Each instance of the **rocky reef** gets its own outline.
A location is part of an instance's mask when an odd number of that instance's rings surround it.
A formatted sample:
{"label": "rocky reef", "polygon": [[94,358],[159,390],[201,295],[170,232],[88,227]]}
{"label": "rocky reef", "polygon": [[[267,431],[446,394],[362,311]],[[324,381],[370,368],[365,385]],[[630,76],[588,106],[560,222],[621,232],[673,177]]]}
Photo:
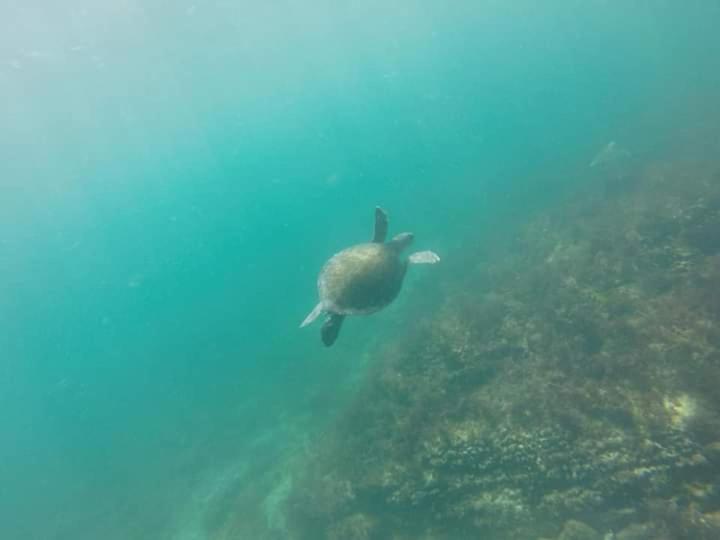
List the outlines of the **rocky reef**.
{"label": "rocky reef", "polygon": [[720,207],[720,164],[699,156],[681,160],[635,160],[619,187],[581,190],[483,253],[465,262],[464,280],[447,292],[444,304],[392,343],[379,350],[355,399],[299,462],[285,506],[288,538],[317,540],[592,539],[720,539]]}

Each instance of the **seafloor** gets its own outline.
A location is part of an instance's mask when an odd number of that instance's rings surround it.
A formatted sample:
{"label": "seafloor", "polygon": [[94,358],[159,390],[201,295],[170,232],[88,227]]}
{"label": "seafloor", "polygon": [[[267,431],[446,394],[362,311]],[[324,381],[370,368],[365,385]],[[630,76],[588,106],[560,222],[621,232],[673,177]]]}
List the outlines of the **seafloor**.
{"label": "seafloor", "polygon": [[[530,222],[465,255],[463,281],[447,290],[440,306],[376,352],[359,389],[323,434],[305,446],[274,476],[275,488],[252,513],[228,511],[215,527],[216,538],[258,537],[297,540],[616,539],[621,540],[720,539],[720,200],[720,136],[701,131],[676,137],[654,150],[625,159],[619,166],[574,171],[587,180],[552,208],[536,213]],[[248,502],[239,495],[227,503],[238,510]]]}

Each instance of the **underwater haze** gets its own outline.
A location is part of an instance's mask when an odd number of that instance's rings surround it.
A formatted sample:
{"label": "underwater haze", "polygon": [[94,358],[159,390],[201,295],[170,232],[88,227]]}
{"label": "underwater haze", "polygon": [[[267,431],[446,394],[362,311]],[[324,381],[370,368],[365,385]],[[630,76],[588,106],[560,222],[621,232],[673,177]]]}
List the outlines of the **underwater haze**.
{"label": "underwater haze", "polygon": [[[0,466],[0,537],[9,540],[382,540],[500,538],[595,538],[582,526],[613,539],[622,528],[646,527],[647,538],[717,538],[720,530],[720,427],[713,389],[720,380],[720,244],[720,68],[720,4],[714,1],[352,1],[30,0],[0,5]],[[372,240],[374,207],[388,211],[390,233],[414,232],[413,250],[434,250],[443,260],[437,265],[411,267],[398,298],[377,315],[348,318],[335,346],[323,347],[319,324],[298,328],[318,300],[316,280],[324,261],[344,247]],[[546,439],[583,449],[619,434],[649,441],[631,469],[642,484],[597,485],[580,495],[591,474],[551,475],[558,453],[539,443],[530,463],[546,463],[530,485],[507,469],[488,488],[480,461],[509,448],[486,437],[519,429],[530,410],[555,410],[540,398],[527,408],[521,380],[569,401],[536,424],[564,428]],[[656,459],[649,454],[652,440],[666,448],[664,414],[678,454]],[[608,463],[617,450],[607,449],[576,459]],[[615,407],[592,394],[575,394],[589,380]],[[657,521],[671,502],[679,517],[671,524]],[[659,356],[663,374],[644,372]],[[651,317],[659,313],[683,313],[670,322]],[[643,328],[668,329],[653,338]],[[685,422],[702,409],[702,423]],[[493,419],[469,428],[470,418]]]}

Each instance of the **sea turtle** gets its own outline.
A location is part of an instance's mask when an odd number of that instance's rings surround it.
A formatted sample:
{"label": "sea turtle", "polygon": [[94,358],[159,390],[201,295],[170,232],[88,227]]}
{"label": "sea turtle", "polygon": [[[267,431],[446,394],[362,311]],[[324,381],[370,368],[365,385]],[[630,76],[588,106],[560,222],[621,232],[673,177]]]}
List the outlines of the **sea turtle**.
{"label": "sea turtle", "polygon": [[432,251],[415,252],[408,257],[401,256],[402,251],[409,246],[414,237],[412,233],[401,233],[385,243],[388,226],[387,213],[381,208],[376,206],[375,215],[374,235],[371,242],[354,245],[335,254],[324,265],[319,275],[317,283],[320,301],[300,325],[301,328],[310,324],[322,313],[326,313],[327,317],[322,327],[321,336],[324,344],[329,347],[335,342],[346,315],[365,315],[373,313],[385,307],[395,299],[401,288],[408,264],[435,264],[441,259]]}

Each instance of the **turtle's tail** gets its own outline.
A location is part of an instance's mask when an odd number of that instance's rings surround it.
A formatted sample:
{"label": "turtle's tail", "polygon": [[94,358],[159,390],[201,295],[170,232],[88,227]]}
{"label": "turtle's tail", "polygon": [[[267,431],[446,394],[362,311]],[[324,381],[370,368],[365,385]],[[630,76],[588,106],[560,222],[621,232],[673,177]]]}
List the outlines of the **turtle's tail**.
{"label": "turtle's tail", "polygon": [[333,313],[331,313],[322,326],[321,335],[323,343],[329,347],[334,343],[338,336],[345,317],[346,316]]}

